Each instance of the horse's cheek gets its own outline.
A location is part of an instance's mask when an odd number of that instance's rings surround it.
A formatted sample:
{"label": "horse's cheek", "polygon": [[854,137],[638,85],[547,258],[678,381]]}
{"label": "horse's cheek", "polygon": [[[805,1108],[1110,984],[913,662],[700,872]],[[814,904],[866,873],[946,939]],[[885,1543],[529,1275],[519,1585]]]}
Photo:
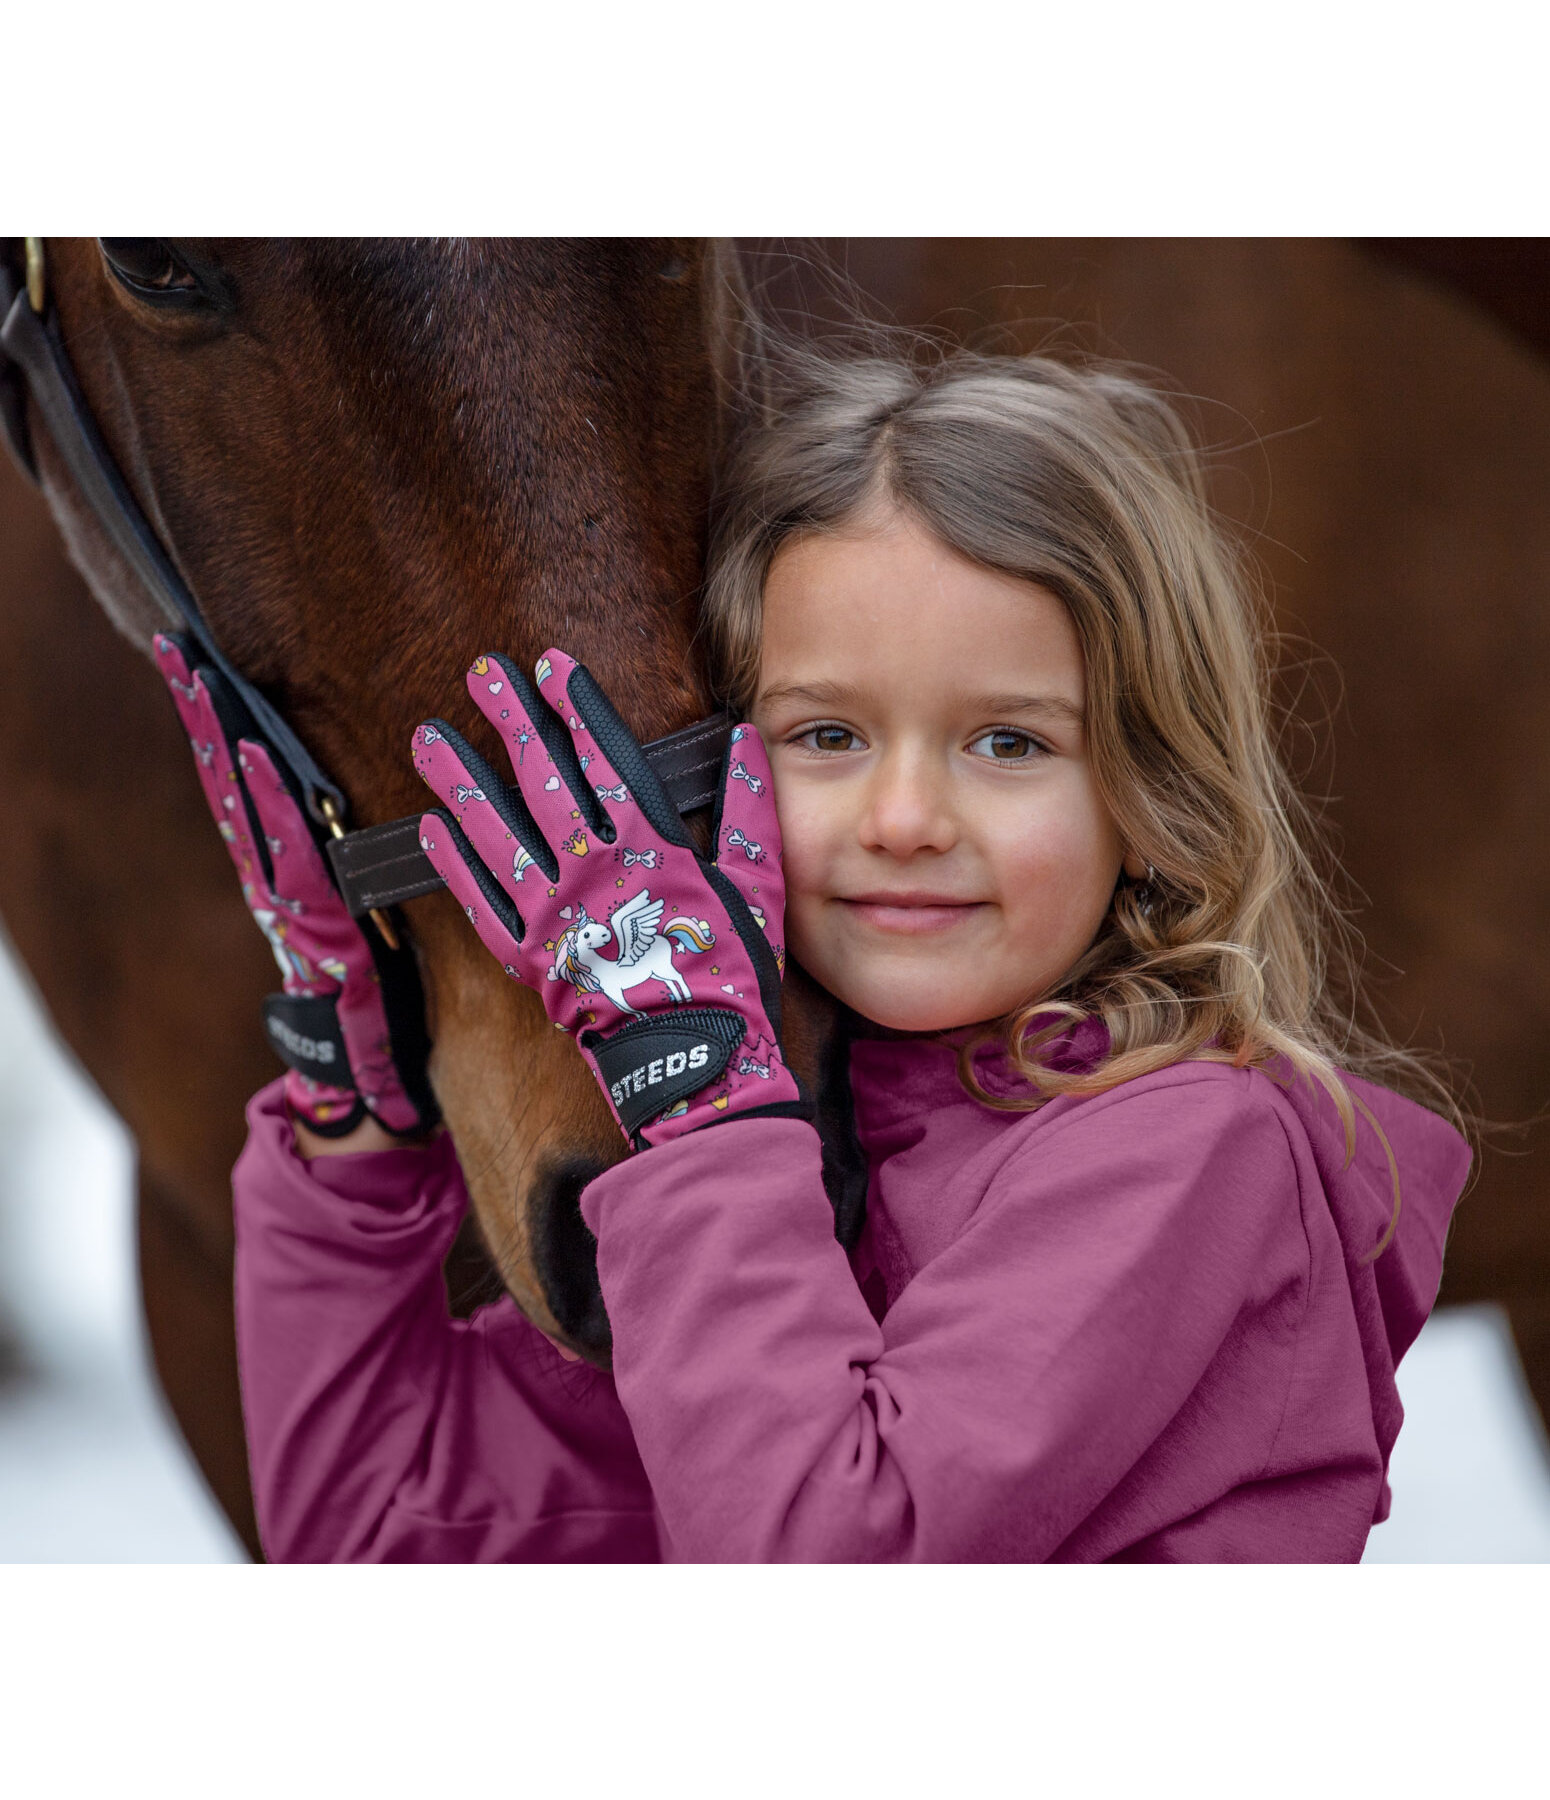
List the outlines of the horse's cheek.
{"label": "horse's cheek", "polygon": [[554,1029],[536,992],[509,980],[484,950],[455,906],[440,895],[412,904],[411,922],[421,953],[434,1044],[429,1071],[461,1163],[482,1236],[508,1290],[528,1317],[546,1331],[560,1328],[536,1265],[530,1219],[544,1169],[558,1156],[588,1159],[600,1168],[620,1158],[626,1148],[594,1080],[566,1034]]}

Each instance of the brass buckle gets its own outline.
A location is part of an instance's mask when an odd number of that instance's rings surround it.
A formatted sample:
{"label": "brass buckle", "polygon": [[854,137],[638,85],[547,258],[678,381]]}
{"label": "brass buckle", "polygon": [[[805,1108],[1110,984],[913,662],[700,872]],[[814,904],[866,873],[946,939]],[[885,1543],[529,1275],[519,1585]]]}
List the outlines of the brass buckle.
{"label": "brass buckle", "polygon": [[43,241],[40,237],[25,237],[24,241],[26,262],[26,288],[30,305],[35,314],[41,315],[44,310],[46,295],[45,268]]}
{"label": "brass buckle", "polygon": [[[372,908],[368,915],[389,948],[396,951],[401,947],[395,932],[384,911]],[[334,839],[343,839],[346,835],[332,798],[320,796],[319,807]]]}

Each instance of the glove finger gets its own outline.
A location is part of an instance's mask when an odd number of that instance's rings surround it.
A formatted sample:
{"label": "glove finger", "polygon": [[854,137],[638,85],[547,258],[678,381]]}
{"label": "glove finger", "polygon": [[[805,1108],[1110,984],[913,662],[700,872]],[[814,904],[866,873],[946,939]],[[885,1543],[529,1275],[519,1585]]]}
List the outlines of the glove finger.
{"label": "glove finger", "polygon": [[195,755],[197,771],[210,812],[236,868],[246,903],[255,911],[272,907],[267,851],[260,841],[260,830],[250,809],[250,798],[233,759],[233,749],[203,670],[190,669],[182,642],[168,634],[157,634],[154,641],[158,656],[157,668],[166,682]]}
{"label": "glove finger", "polygon": [[677,810],[640,745],[589,670],[561,650],[550,647],[537,667],[550,673],[541,679],[541,693],[567,730],[589,783],[590,795],[614,833],[613,840],[636,849],[670,845],[694,852],[694,846]]}
{"label": "glove finger", "polygon": [[242,779],[262,833],[272,876],[270,887],[275,896],[314,909],[342,903],[300,807],[263,746],[249,739],[238,739],[237,750]]}
{"label": "glove finger", "polygon": [[458,901],[486,947],[512,977],[521,980],[520,946],[526,931],[522,919],[460,827],[447,811],[439,808],[422,815],[420,822],[420,848]]}
{"label": "glove finger", "polygon": [[733,728],[726,753],[721,796],[715,826],[717,867],[733,883],[748,905],[760,927],[770,939],[783,974],[784,967],[783,929],[785,886],[781,861],[781,845],[769,760],[758,731],[746,722]]}
{"label": "glove finger", "polygon": [[587,783],[587,772],[582,768],[571,735],[518,666],[507,658],[494,653],[478,657],[467,673],[469,694],[502,736],[522,796],[544,840],[553,854],[589,855],[594,836],[611,842],[607,822]]}
{"label": "glove finger", "polygon": [[549,881],[559,872],[556,858],[519,791],[509,788],[485,759],[445,721],[433,720],[416,729],[411,750],[415,767],[438,798],[443,799],[477,854],[513,900],[529,868],[536,864]]}

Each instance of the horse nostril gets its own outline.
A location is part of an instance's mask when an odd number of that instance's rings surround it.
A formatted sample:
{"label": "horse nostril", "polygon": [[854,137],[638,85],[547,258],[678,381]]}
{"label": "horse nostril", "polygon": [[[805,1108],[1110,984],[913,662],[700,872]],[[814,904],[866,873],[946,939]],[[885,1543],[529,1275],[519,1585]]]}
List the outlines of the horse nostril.
{"label": "horse nostril", "polygon": [[607,1369],[611,1364],[611,1330],[602,1298],[596,1267],[596,1241],[580,1214],[581,1190],[608,1165],[593,1158],[572,1156],[543,1163],[531,1188],[527,1207],[535,1272],[554,1317],[571,1343],[594,1365]]}

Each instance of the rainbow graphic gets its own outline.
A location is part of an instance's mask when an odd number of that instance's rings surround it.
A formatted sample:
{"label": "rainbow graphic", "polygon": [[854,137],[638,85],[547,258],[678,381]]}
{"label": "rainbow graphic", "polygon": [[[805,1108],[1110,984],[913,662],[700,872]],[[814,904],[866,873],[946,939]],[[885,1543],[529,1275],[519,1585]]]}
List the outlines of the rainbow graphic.
{"label": "rainbow graphic", "polygon": [[702,953],[714,945],[716,938],[707,921],[694,919],[686,916],[675,916],[666,921],[661,928],[661,934],[672,940],[680,949]]}

